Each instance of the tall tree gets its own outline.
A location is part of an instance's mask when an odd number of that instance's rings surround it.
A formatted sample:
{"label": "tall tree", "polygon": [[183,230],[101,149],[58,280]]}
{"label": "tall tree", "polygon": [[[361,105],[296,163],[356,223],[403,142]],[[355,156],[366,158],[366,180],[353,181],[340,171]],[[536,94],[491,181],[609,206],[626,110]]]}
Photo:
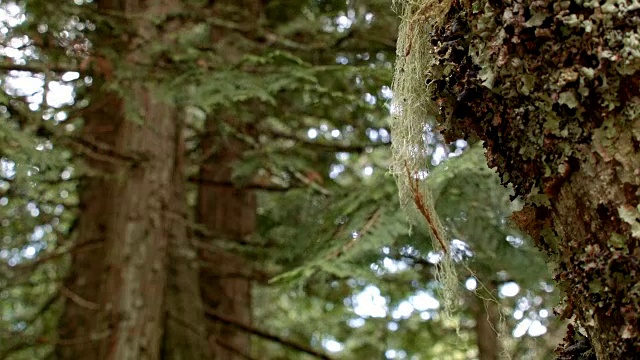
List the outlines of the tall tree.
{"label": "tall tree", "polygon": [[[200,248],[198,257],[203,265],[200,271],[200,287],[207,314],[209,342],[215,359],[244,359],[251,353],[250,334],[228,322],[249,326],[252,321],[252,286],[251,270],[254,265],[246,258],[231,249],[215,246],[215,241],[242,244],[255,231],[257,203],[255,191],[235,184],[233,170],[247,149],[246,138],[255,137],[252,129],[259,118],[260,103],[239,102],[230,106],[215,107],[207,111],[203,134],[200,141],[203,158],[199,169],[196,212],[196,220],[204,227],[206,236],[201,240],[209,245]],[[262,1],[254,0],[239,1],[218,1],[206,9],[216,19],[232,19],[238,28],[243,28],[245,33],[220,25],[212,25],[210,31],[210,47],[220,54],[222,62],[219,66],[224,69],[237,66],[243,58],[255,51],[255,43],[247,40],[246,32],[252,35],[259,29],[256,25],[264,15]],[[220,315],[224,316],[225,321],[221,320]]]}
{"label": "tall tree", "polygon": [[[203,150],[213,154],[201,167],[198,194],[197,219],[206,229],[207,236],[203,241],[215,239],[243,243],[248,236],[254,233],[256,225],[256,190],[236,188],[232,180],[232,167],[242,154],[243,146],[238,140],[224,139],[219,134],[216,123],[220,118],[208,121],[207,129],[211,134],[204,140]],[[199,256],[203,265],[200,271],[200,284],[203,301],[206,306],[210,321],[208,333],[217,358],[224,359],[240,359],[250,353],[250,334],[220,320],[218,314],[241,324],[250,324],[252,318],[251,263],[241,255],[225,249],[207,246],[200,250]]]}
{"label": "tall tree", "polygon": [[[152,90],[152,82],[136,78],[116,79],[131,84],[126,97],[115,92],[110,82],[115,80],[111,64],[123,58],[132,63],[151,61],[145,48],[136,47],[143,36],[159,43],[168,40],[146,20],[130,20],[141,14],[160,16],[178,8],[179,1],[137,1],[117,2],[105,0],[97,2],[97,12],[123,17],[125,22],[116,22],[117,26],[129,30],[133,36],[116,36],[100,31],[91,43],[94,48],[88,59],[95,62],[102,73],[96,79],[90,104],[83,114],[85,121],[82,133],[82,141],[92,147],[97,154],[84,158],[92,174],[82,182],[80,193],[81,216],[78,221],[76,246],[98,245],[89,250],[73,255],[69,277],[64,286],[67,295],[59,326],[59,339],[56,351],[58,358],[130,359],[187,358],[201,359],[205,357],[204,330],[200,325],[202,312],[196,278],[191,266],[185,266],[182,251],[187,243],[185,224],[180,210],[184,201],[183,144],[179,111],[171,104],[164,103]],[[187,336],[182,322],[186,322],[196,329]],[[171,324],[165,332],[165,320]]]}
{"label": "tall tree", "polygon": [[[513,216],[513,220],[532,236],[539,249],[546,253],[555,271],[555,277],[565,294],[563,317],[574,318],[584,331],[569,330],[564,347],[559,348],[560,358],[627,359],[640,353],[639,296],[640,186],[640,95],[639,16],[637,6],[629,2],[605,3],[546,1],[483,1],[474,3],[449,1],[439,4],[429,0],[420,2],[400,1],[403,13],[396,82],[397,96],[397,135],[413,144],[419,128],[435,118],[449,141],[464,137],[476,137],[484,141],[488,162],[526,203],[524,209]],[[411,151],[400,142],[396,149],[400,168],[404,160],[413,165]]]}

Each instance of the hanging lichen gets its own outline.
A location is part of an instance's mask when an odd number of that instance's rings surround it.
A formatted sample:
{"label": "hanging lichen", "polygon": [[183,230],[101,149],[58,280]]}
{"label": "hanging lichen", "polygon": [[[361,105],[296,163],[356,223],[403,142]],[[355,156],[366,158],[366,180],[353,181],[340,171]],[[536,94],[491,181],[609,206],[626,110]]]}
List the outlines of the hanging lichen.
{"label": "hanging lichen", "polygon": [[[395,4],[398,8],[401,18],[397,43],[395,71],[392,87],[394,98],[392,106],[392,122],[391,127],[394,137],[392,148],[394,162],[391,169],[398,182],[401,203],[405,207],[409,204],[413,204],[412,178],[423,169],[427,157],[426,146],[424,139],[425,132],[433,123],[437,114],[437,110],[434,103],[425,100],[425,84],[426,72],[433,57],[430,51],[429,42],[429,23],[417,13],[426,1],[406,1],[396,0]],[[407,177],[407,170],[411,175]]]}
{"label": "hanging lichen", "polygon": [[436,103],[425,98],[425,80],[432,65],[433,56],[429,42],[431,29],[439,25],[452,4],[451,0],[441,2],[436,0],[402,1],[398,0],[393,2],[397,8],[402,20],[400,25],[397,46],[397,57],[392,88],[394,94],[391,129],[394,137],[392,148],[393,160],[391,171],[396,177],[401,205],[409,214],[415,214],[425,221],[431,233],[435,249],[441,249],[444,255],[437,266],[436,279],[440,282],[444,313],[450,315],[456,302],[457,276],[452,257],[449,250],[445,231],[435,211],[430,190],[424,187],[424,177],[428,156],[425,134],[433,127],[435,118],[438,112]]}

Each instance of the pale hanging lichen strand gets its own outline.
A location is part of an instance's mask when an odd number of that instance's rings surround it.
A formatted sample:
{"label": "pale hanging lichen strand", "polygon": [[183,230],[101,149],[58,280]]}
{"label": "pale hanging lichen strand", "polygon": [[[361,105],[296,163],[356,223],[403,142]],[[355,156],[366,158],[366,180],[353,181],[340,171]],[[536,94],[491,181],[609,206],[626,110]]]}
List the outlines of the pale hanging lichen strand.
{"label": "pale hanging lichen strand", "polygon": [[452,314],[456,302],[457,276],[448,245],[446,232],[435,211],[430,189],[425,187],[424,177],[428,156],[425,134],[432,129],[438,112],[436,103],[430,100],[430,90],[424,80],[429,77],[428,71],[432,67],[434,58],[430,45],[430,30],[435,26],[439,26],[452,5],[452,0],[442,2],[434,0],[395,0],[394,5],[401,17],[397,45],[395,71],[392,86],[393,95],[391,130],[393,134],[392,154],[393,158],[391,169],[398,186],[401,205],[408,215],[422,217],[426,223],[432,236],[434,249],[441,249],[444,254],[437,266],[436,279],[442,284],[441,293],[445,314]]}

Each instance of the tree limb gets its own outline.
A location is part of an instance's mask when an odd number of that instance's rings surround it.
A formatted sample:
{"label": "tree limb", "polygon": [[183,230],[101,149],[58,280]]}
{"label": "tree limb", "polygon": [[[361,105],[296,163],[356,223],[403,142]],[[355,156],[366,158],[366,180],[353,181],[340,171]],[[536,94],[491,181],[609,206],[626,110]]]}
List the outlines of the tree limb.
{"label": "tree limb", "polygon": [[52,64],[54,65],[47,65],[43,64],[38,66],[39,65],[19,65],[11,62],[5,61],[0,63],[0,71],[21,71],[34,73],[53,72],[79,72],[78,68],[74,66],[62,65]]}
{"label": "tree limb", "polygon": [[239,322],[238,321],[216,313],[212,308],[205,307],[205,314],[213,320],[221,322],[246,332],[271,341],[279,343],[287,347],[307,354],[323,360],[333,360],[327,354],[290,340],[254,327],[250,325]]}

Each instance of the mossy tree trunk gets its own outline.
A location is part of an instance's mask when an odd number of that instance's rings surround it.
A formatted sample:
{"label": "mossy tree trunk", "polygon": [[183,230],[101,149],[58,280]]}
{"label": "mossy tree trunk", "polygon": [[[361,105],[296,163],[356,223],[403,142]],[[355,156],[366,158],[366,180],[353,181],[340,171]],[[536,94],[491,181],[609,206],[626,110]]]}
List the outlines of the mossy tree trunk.
{"label": "mossy tree trunk", "polygon": [[[197,274],[185,253],[187,242],[184,216],[184,171],[182,163],[183,149],[179,112],[171,105],[159,101],[149,88],[133,79],[126,98],[107,89],[115,74],[107,62],[140,60],[145,54],[141,52],[129,52],[133,40],[104,34],[94,42],[96,60],[101,54],[119,51],[118,58],[98,60],[103,77],[94,84],[91,104],[84,113],[85,123],[81,141],[85,146],[85,163],[90,171],[80,190],[80,211],[76,233],[76,243],[84,250],[73,253],[69,279],[64,283],[65,309],[60,320],[56,354],[58,359],[112,359],[122,360],[155,359],[208,359],[202,308],[199,294]],[[140,1],[118,1],[100,0],[97,5],[102,12],[128,14],[159,14],[175,9],[181,2],[164,0]],[[155,34],[148,23],[125,23],[161,42],[161,34]],[[129,108],[137,109],[140,118],[133,119]]]}
{"label": "mossy tree trunk", "polygon": [[574,317],[587,335],[586,340],[571,330],[559,353],[560,358],[632,359],[640,353],[640,130],[640,7],[631,1],[613,2],[507,0],[469,3],[454,2],[441,18],[445,21],[431,32],[422,32],[416,23],[428,21],[430,8],[426,6],[413,19],[409,31],[428,39],[428,57],[410,59],[419,52],[409,44],[401,54],[411,61],[424,63],[428,75],[426,86],[422,85],[424,104],[429,102],[448,140],[472,136],[484,141],[488,162],[526,203],[525,209],[513,215],[513,220],[529,233],[555,269],[555,277],[566,296],[562,317]]}

